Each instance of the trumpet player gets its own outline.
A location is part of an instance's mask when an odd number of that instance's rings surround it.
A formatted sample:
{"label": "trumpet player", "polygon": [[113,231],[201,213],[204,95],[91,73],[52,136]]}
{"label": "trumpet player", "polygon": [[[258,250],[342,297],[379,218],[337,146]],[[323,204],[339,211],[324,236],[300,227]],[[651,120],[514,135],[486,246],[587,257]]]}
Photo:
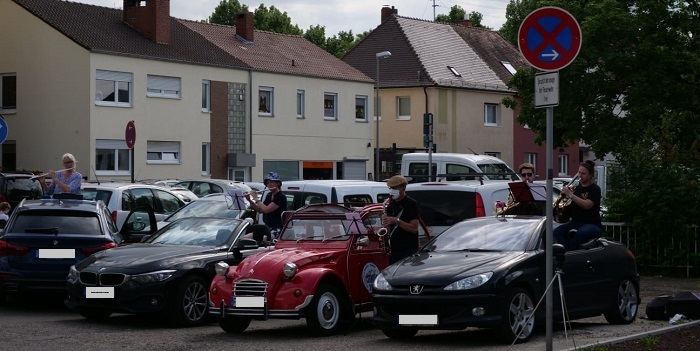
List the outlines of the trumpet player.
{"label": "trumpet player", "polygon": [[419,208],[417,202],[406,194],[407,179],[399,174],[390,178],[387,182],[390,192],[391,197],[385,209],[385,214],[382,219],[382,224],[391,234],[389,241],[391,248],[390,264],[396,262],[415,253],[418,249]]}
{"label": "trumpet player", "polygon": [[[59,171],[50,171],[38,178],[45,195],[52,195],[64,193],[80,194],[80,190],[82,181],[82,175],[78,172],[75,169],[77,161],[71,153],[66,153],[62,156],[63,164],[63,169]],[[52,179],[51,185],[47,185],[45,179],[46,174]]]}
{"label": "trumpet player", "polygon": [[286,197],[281,191],[282,182],[276,172],[269,172],[266,176],[263,182],[269,192],[263,201],[258,200],[257,193],[253,192],[246,194],[246,197],[250,203],[251,208],[259,212],[263,213],[263,221],[271,230],[277,236],[283,227],[282,217],[282,213],[287,210],[287,201]]}
{"label": "trumpet player", "polygon": [[[561,194],[571,199],[571,203],[566,210],[569,213],[570,221],[559,226],[553,232],[554,241],[563,245],[567,250],[574,250],[578,249],[580,245],[594,238],[598,238],[602,236],[602,226],[600,213],[601,191],[600,187],[593,182],[595,167],[595,162],[587,160],[580,164],[578,169],[579,183],[573,191],[566,186],[562,188]],[[573,229],[577,230],[570,234]]]}

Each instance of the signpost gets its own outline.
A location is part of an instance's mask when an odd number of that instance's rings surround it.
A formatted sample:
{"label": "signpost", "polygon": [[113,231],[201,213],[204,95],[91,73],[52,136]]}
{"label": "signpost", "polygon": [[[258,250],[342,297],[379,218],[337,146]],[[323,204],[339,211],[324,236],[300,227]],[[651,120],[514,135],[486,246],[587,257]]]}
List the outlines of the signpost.
{"label": "signpost", "polygon": [[[542,7],[529,14],[520,26],[518,34],[518,47],[525,60],[535,68],[549,73],[540,73],[535,76],[535,108],[546,107],[546,152],[547,174],[546,187],[547,191],[546,212],[546,236],[545,240],[546,254],[546,281],[549,285],[553,278],[553,210],[552,206],[553,182],[553,107],[559,104],[559,70],[569,65],[577,56],[580,50],[582,42],[581,30],[577,20],[568,12],[558,7]],[[548,289],[546,295],[546,351],[552,351],[552,290]]]}
{"label": "signpost", "polygon": [[131,150],[130,160],[131,176],[131,182],[133,183],[135,182],[134,175],[134,148],[136,136],[135,125],[133,120],[127,123],[125,131],[125,140],[127,148]]}

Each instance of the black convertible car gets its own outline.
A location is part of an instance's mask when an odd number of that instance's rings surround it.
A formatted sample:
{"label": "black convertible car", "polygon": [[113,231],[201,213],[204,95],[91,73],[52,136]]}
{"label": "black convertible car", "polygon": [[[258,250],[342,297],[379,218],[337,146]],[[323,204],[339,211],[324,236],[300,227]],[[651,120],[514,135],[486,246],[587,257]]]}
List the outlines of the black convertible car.
{"label": "black convertible car", "polygon": [[[71,267],[67,279],[68,298],[65,305],[89,319],[100,319],[109,317],[113,313],[163,313],[168,320],[179,326],[195,326],[207,322],[208,292],[215,271],[215,264],[222,261],[232,266],[236,265],[245,257],[253,253],[272,248],[260,247],[254,239],[243,238],[244,234],[251,231],[252,226],[246,220],[226,218],[190,217],[177,220],[137,243],[100,252],[89,257]],[[125,225],[135,224],[145,229],[145,223],[128,220]],[[155,217],[151,216],[151,228],[155,228]]]}
{"label": "black convertible car", "polygon": [[[463,329],[467,327],[493,328],[501,340],[508,343],[528,341],[533,332],[535,325],[545,320],[544,302],[535,311],[535,307],[545,293],[549,282],[545,281],[545,218],[540,216],[476,217],[456,224],[429,242],[415,254],[388,267],[375,278],[373,293],[374,312],[373,321],[389,338],[410,338],[421,329]],[[610,324],[629,324],[635,320],[639,305],[639,277],[634,256],[623,244],[602,238],[585,243],[581,249],[564,253],[562,245],[554,244],[553,251],[559,262],[563,261],[561,279],[563,287],[567,320],[597,316],[603,314]],[[562,305],[557,283],[553,287],[554,320],[562,320]]]}

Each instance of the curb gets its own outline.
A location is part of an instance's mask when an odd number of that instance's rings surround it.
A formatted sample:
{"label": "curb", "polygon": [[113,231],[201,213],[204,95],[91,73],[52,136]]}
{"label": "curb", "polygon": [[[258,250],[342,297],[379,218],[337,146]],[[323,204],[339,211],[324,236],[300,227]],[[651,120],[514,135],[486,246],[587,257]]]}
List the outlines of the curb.
{"label": "curb", "polygon": [[585,345],[578,347],[569,348],[562,351],[569,351],[584,350],[598,346],[612,345],[626,341],[639,339],[643,338],[647,336],[652,336],[679,329],[683,329],[689,327],[700,325],[700,320],[696,320],[677,325],[673,325],[659,329],[627,336],[612,339],[593,343]]}

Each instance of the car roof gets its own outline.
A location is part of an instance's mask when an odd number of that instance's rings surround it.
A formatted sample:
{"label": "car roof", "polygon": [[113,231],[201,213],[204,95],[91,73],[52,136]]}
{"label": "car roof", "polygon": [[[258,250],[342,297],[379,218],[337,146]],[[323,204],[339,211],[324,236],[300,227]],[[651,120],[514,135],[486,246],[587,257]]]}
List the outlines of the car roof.
{"label": "car roof", "polygon": [[38,200],[25,200],[17,206],[17,210],[21,211],[28,210],[62,210],[69,209],[82,211],[97,212],[104,204],[100,201],[85,200],[65,199],[42,199]]}
{"label": "car roof", "polygon": [[34,176],[33,174],[25,173],[0,173],[1,176],[6,177],[11,177],[26,178],[30,178]]}
{"label": "car roof", "polygon": [[445,190],[472,190],[492,188],[508,188],[508,183],[512,181],[486,181],[482,182],[475,180],[464,180],[460,181],[429,182],[423,183],[411,183],[407,185],[406,190],[412,190],[427,191],[444,189]]}
{"label": "car roof", "polygon": [[108,182],[94,183],[89,182],[81,184],[81,189],[109,189],[128,188],[132,188],[136,187],[141,188],[151,188],[158,189],[169,190],[169,188],[157,185],[138,183],[113,182]]}

